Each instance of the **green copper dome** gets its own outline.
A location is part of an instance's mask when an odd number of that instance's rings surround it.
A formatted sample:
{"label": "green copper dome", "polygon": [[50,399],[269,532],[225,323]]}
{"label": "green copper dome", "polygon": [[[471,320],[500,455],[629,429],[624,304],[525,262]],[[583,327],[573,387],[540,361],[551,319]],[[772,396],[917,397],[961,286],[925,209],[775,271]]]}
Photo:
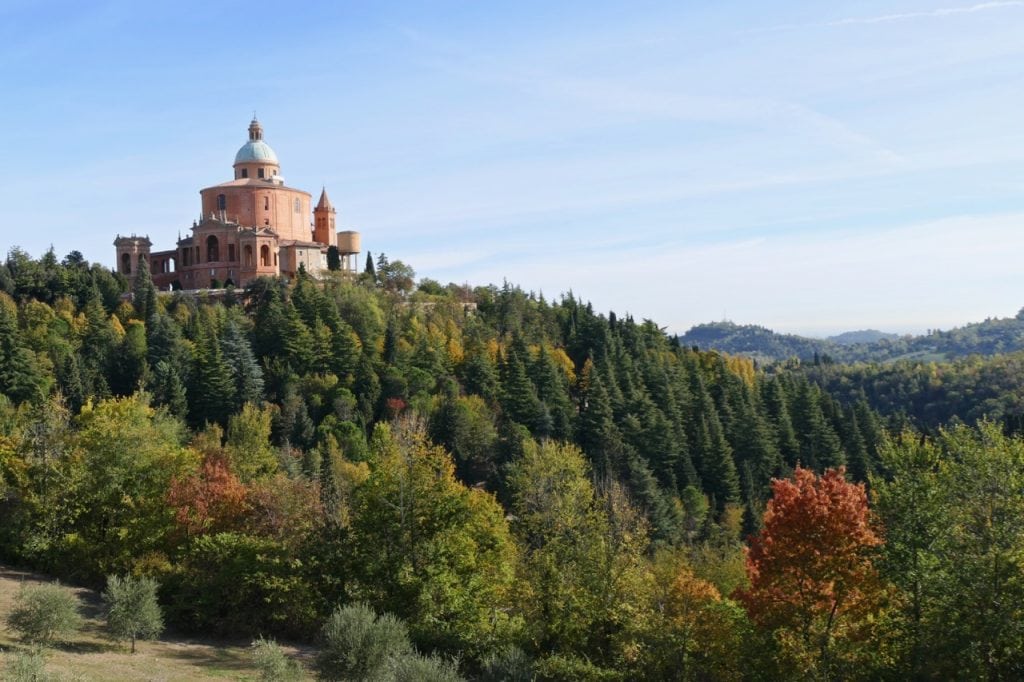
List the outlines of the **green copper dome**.
{"label": "green copper dome", "polygon": [[255,117],[249,125],[249,139],[238,151],[235,158],[235,164],[246,163],[263,163],[275,165],[279,165],[278,159],[271,147],[263,141],[263,129]]}
{"label": "green copper dome", "polygon": [[244,163],[265,163],[278,165],[278,160],[274,152],[269,145],[261,140],[254,141],[250,140],[240,148],[235,157],[235,164]]}

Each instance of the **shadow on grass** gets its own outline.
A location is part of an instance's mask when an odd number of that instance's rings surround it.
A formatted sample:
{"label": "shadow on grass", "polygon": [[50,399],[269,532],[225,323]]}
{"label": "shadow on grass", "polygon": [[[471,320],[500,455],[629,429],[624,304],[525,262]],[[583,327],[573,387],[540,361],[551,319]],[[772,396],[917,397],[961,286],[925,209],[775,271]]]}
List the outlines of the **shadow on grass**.
{"label": "shadow on grass", "polygon": [[[174,659],[203,667],[210,667],[225,670],[251,670],[252,665],[246,650],[238,648],[221,648],[211,645],[204,645],[198,646],[192,643],[188,643],[164,640],[159,642],[159,655],[165,658]],[[140,643],[140,647],[151,646],[158,643]]]}
{"label": "shadow on grass", "polygon": [[75,641],[54,643],[50,648],[71,654],[92,654],[117,652],[119,648],[116,644],[96,641]]}

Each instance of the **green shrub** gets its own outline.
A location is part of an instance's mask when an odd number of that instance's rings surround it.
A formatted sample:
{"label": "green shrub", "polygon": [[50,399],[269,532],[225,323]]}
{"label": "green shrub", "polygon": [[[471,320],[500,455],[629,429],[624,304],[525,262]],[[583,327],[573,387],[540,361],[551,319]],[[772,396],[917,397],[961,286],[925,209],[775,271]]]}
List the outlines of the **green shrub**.
{"label": "green shrub", "polygon": [[15,600],[14,606],[6,620],[8,627],[18,633],[22,640],[29,643],[45,646],[57,640],[63,640],[76,632],[81,627],[80,600],[70,591],[56,584],[43,584],[31,587],[22,586]]}
{"label": "green shrub", "polygon": [[299,679],[301,674],[298,664],[289,658],[274,639],[265,639],[261,636],[252,642],[250,646],[250,651],[253,662],[259,672],[260,678],[263,682],[286,682]]}
{"label": "green shrub", "polygon": [[398,682],[414,681],[419,682],[460,682],[464,679],[458,673],[457,665],[452,661],[435,656],[423,656],[415,654],[410,654],[392,659],[390,666],[390,678]]}
{"label": "green shrub", "polygon": [[532,682],[536,675],[534,660],[521,649],[513,644],[500,649],[483,658],[481,682]]}
{"label": "green shrub", "polygon": [[401,620],[390,614],[377,615],[371,608],[362,603],[336,608],[322,629],[322,647],[316,659],[316,666],[322,677],[329,680],[361,680],[388,679],[390,669],[396,660],[414,654],[406,626]]}
{"label": "green shrub", "polygon": [[8,663],[5,667],[3,679],[9,682],[50,682],[58,679],[53,675],[46,672],[45,665],[45,657],[42,651],[21,652],[10,657]]}

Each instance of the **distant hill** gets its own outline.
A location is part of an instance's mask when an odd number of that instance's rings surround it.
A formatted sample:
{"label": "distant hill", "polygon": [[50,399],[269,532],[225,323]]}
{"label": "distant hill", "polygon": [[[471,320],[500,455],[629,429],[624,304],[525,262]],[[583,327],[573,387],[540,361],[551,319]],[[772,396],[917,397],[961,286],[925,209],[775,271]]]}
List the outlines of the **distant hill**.
{"label": "distant hill", "polygon": [[794,357],[802,359],[811,359],[816,353],[820,355],[840,348],[837,344],[821,339],[814,339],[797,335],[777,333],[764,327],[755,325],[740,325],[727,321],[698,324],[677,338],[682,346],[696,346],[703,350],[717,350],[729,353],[746,355],[762,361],[782,360]]}
{"label": "distant hill", "polygon": [[869,343],[875,343],[884,339],[897,339],[900,335],[893,333],[888,333],[872,329],[849,331],[834,336],[828,337],[827,340],[840,345],[851,345]]}
{"label": "distant hill", "polygon": [[790,334],[780,334],[759,325],[740,325],[725,321],[697,325],[678,337],[680,344],[752,357],[761,362],[779,361],[794,358],[809,362],[816,357],[823,362],[889,361],[906,359],[927,361],[958,358],[973,355],[993,355],[1024,350],[1024,314],[1019,313],[1015,318],[991,318],[946,331],[934,330],[925,335],[903,336],[872,330],[846,332],[826,339],[816,339]]}

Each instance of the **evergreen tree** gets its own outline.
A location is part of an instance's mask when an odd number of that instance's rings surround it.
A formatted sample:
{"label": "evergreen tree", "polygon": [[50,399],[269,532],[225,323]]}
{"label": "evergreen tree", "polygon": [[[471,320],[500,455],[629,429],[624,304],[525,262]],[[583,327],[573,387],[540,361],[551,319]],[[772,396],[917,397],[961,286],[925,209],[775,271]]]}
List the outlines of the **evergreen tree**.
{"label": "evergreen tree", "polygon": [[327,256],[327,264],[328,270],[333,272],[341,269],[341,258],[337,246],[332,244],[328,247]]}
{"label": "evergreen tree", "polygon": [[467,393],[479,395],[489,402],[496,402],[499,391],[499,384],[498,373],[494,363],[491,359],[485,348],[477,347],[468,351],[460,369],[460,377]]}
{"label": "evergreen tree", "polygon": [[822,410],[819,390],[804,378],[797,385],[792,411],[794,426],[800,446],[800,460],[805,467],[820,471],[845,464],[845,458],[838,436]]}
{"label": "evergreen tree", "polygon": [[21,334],[17,325],[16,310],[13,302],[5,296],[0,301],[0,392],[8,396],[16,403],[27,401],[38,402],[44,398],[49,384],[48,378],[39,365],[36,355],[22,344]]}
{"label": "evergreen tree", "polygon": [[739,501],[739,481],[732,450],[725,438],[720,422],[713,413],[711,417],[702,417],[702,430],[706,430],[708,448],[703,454],[702,459],[704,463],[703,479],[708,493],[713,495],[718,510],[722,511],[725,506]]}
{"label": "evergreen tree", "polygon": [[183,418],[187,415],[188,405],[185,384],[175,365],[165,360],[160,360],[154,367],[151,375],[149,388],[155,405],[164,406],[174,415]]}
{"label": "evergreen tree", "polygon": [[615,438],[612,408],[602,378],[589,360],[583,370],[584,391],[581,397],[581,407],[576,426],[576,441],[592,463],[598,474],[602,476],[612,476],[616,468],[613,459],[613,445]]}
{"label": "evergreen tree", "polygon": [[533,430],[538,426],[538,419],[541,414],[541,405],[532,383],[527,376],[523,360],[516,348],[510,348],[502,365],[501,405],[504,413],[508,418]]}
{"label": "evergreen tree", "polygon": [[372,281],[376,281],[377,277],[373,258],[372,253],[368,251],[364,271],[364,273],[368,275]]}
{"label": "evergreen tree", "polygon": [[263,390],[263,373],[252,350],[248,340],[236,321],[230,319],[225,327],[220,343],[224,361],[231,370],[234,386],[234,412],[247,402],[257,404],[262,400]]}
{"label": "evergreen tree", "polygon": [[786,397],[780,381],[776,379],[770,379],[763,382],[763,391],[765,412],[771,426],[774,430],[777,448],[787,468],[792,468],[797,465],[800,455],[800,447],[791,419]]}
{"label": "evergreen tree", "polygon": [[188,394],[190,401],[189,417],[192,425],[199,426],[206,422],[225,424],[235,405],[236,391],[231,369],[225,361],[219,342],[213,330],[200,327],[199,335],[196,341],[195,359]]}
{"label": "evergreen tree", "polygon": [[154,316],[158,313],[156,290],[153,282],[147,258],[140,257],[138,267],[132,289],[132,299],[137,317],[145,322],[148,328]]}
{"label": "evergreen tree", "polygon": [[571,439],[573,432],[573,408],[568,392],[568,387],[564,376],[555,364],[547,348],[542,345],[534,362],[530,364],[529,375],[536,388],[536,392],[551,425],[546,434],[563,442]]}

